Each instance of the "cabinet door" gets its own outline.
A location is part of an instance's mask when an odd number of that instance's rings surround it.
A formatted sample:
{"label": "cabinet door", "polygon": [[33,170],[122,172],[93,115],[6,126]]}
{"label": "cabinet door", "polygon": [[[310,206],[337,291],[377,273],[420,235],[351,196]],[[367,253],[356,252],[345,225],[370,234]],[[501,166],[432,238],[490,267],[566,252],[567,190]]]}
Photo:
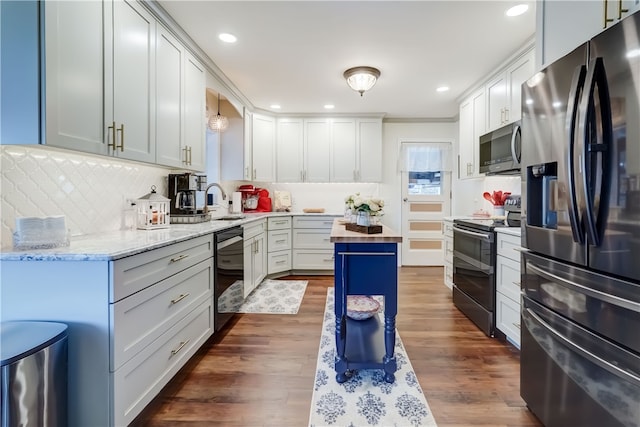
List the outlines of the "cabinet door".
{"label": "cabinet door", "polygon": [[469,98],[462,102],[460,106],[459,115],[459,169],[458,174],[460,179],[468,178],[472,176],[474,167],[472,145],[473,147],[473,137],[474,131],[473,127],[474,123],[473,110],[473,99]]}
{"label": "cabinet door", "polygon": [[506,121],[510,123],[521,119],[521,85],[533,75],[534,71],[534,55],[532,50],[507,69],[507,79],[509,83],[509,105],[506,111]]}
{"label": "cabinet door", "polygon": [[156,41],[156,134],[156,163],[176,167],[183,167],[183,154],[182,147],[183,137],[182,132],[183,110],[183,90],[182,83],[184,79],[184,48],[174,36],[162,26],[158,25]]}
{"label": "cabinet door", "polygon": [[187,148],[186,168],[198,171],[205,171],[206,148],[205,133],[206,77],[204,67],[191,55],[187,53],[185,60],[184,109],[184,148]]}
{"label": "cabinet door", "polygon": [[486,95],[484,90],[480,90],[472,96],[473,112],[473,135],[469,155],[472,160],[472,165],[471,176],[476,177],[481,175],[479,172],[479,141],[480,137],[487,132],[487,116]]}
{"label": "cabinet door", "polygon": [[258,286],[262,282],[266,276],[267,270],[267,261],[266,238],[266,233],[262,233],[255,237],[255,241],[256,251],[254,257],[254,288]]}
{"label": "cabinet door", "polygon": [[331,148],[331,122],[327,119],[308,119],[304,121],[305,136],[304,139],[304,180],[307,182],[329,182],[330,178]]}
{"label": "cabinet door", "polygon": [[[111,69],[113,82],[112,92],[106,94],[113,99],[112,120],[107,120],[107,126],[111,126],[108,138],[113,138],[113,132],[116,132],[116,143],[122,147],[110,152],[116,156],[138,161],[155,162],[155,19],[136,1],[113,1],[113,61],[106,66]],[[112,129],[114,121],[116,129]]]}
{"label": "cabinet door", "polygon": [[243,293],[244,299],[250,294],[253,289],[254,275],[253,261],[254,257],[254,237],[249,239],[245,239],[243,245],[243,261],[244,265],[243,284],[244,286]]}
{"label": "cabinet door", "polygon": [[277,182],[303,182],[303,123],[302,119],[278,119],[276,154]]}
{"label": "cabinet door", "polygon": [[45,9],[45,27],[46,119],[46,144],[104,155],[107,151],[104,134],[104,114],[103,75],[104,65],[103,22],[103,2],[55,2],[43,2]]}
{"label": "cabinet door", "polygon": [[505,110],[507,103],[507,84],[506,73],[503,72],[492,80],[487,83],[486,88],[487,103],[488,131],[494,130],[506,123],[505,114],[506,114]]}
{"label": "cabinet door", "polygon": [[332,126],[331,149],[332,156],[331,167],[331,182],[354,182],[356,178],[356,137],[355,120],[351,119],[332,119]]}
{"label": "cabinet door", "polygon": [[243,121],[244,125],[244,132],[243,136],[244,140],[244,159],[243,176],[244,180],[252,180],[253,178],[252,154],[253,150],[253,114],[245,108]]}
{"label": "cabinet door", "polygon": [[366,120],[357,120],[358,146],[358,158],[357,163],[359,167],[356,174],[359,182],[382,182],[382,119]]}
{"label": "cabinet door", "polygon": [[253,180],[265,182],[270,182],[275,181],[275,120],[271,117],[253,114],[253,149],[252,153],[253,165]]}

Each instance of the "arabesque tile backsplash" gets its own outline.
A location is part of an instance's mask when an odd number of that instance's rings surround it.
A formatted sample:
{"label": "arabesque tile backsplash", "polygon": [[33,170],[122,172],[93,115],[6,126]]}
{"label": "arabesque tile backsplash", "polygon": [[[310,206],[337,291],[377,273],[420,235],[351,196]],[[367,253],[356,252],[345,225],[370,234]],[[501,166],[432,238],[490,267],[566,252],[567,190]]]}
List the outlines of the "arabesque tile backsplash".
{"label": "arabesque tile backsplash", "polygon": [[152,185],[156,186],[159,193],[166,194],[166,179],[169,169],[125,161],[107,157],[89,155],[44,147],[22,146],[0,146],[0,164],[2,176],[0,192],[1,240],[2,247],[11,247],[16,217],[65,215],[66,225],[73,236],[122,229],[125,198],[137,198],[149,192]]}

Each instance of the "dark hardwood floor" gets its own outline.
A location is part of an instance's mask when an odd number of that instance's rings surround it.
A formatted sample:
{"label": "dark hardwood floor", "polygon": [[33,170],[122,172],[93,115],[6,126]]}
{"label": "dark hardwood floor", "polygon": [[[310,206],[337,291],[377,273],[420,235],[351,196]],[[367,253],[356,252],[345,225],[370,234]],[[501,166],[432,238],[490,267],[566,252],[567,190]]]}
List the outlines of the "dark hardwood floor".
{"label": "dark hardwood floor", "polygon": [[[291,276],[287,279],[307,279],[309,283],[298,315],[237,315],[225,329],[211,340],[136,420],[136,425],[159,427],[164,426],[289,426],[294,427],[307,426],[327,287],[333,286],[333,276]],[[443,284],[443,271],[441,267],[404,267],[399,270],[399,304],[397,328],[438,426],[541,426],[539,422],[527,409],[519,394],[519,351],[504,341],[488,338],[452,305],[451,293]]]}

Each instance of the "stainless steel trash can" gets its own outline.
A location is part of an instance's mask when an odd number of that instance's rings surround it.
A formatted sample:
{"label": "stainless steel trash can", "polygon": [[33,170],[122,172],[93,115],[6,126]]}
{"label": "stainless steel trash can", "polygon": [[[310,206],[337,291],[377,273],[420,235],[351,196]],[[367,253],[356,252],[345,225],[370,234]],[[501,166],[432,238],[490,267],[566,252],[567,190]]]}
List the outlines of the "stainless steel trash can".
{"label": "stainless steel trash can", "polygon": [[67,426],[67,325],[61,323],[33,321],[13,321],[0,323],[0,351],[1,357],[0,380],[0,407],[1,413],[0,426],[46,427]]}

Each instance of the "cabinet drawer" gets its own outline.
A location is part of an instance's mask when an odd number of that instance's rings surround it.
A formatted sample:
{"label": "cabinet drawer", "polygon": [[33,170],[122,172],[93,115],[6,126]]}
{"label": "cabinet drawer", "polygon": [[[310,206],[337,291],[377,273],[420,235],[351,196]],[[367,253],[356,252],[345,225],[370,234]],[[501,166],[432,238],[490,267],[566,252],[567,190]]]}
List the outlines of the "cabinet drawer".
{"label": "cabinet drawer", "polygon": [[124,426],[128,425],[195,353],[213,332],[213,314],[212,299],[209,299],[180,320],[158,339],[135,356],[113,374],[113,408],[114,412],[113,425],[118,426]]}
{"label": "cabinet drawer", "polygon": [[113,303],[198,263],[213,256],[213,234],[207,235],[163,247],[114,261],[110,263],[112,280],[110,288],[109,302]]}
{"label": "cabinet drawer", "polygon": [[110,305],[113,328],[111,336],[112,344],[111,370],[114,371],[160,336],[178,320],[202,302],[213,298],[213,258],[210,258],[114,304]]}
{"label": "cabinet drawer", "polygon": [[268,230],[273,230],[290,229],[291,227],[292,221],[291,217],[276,217],[272,218],[268,218],[268,222],[267,227]]}
{"label": "cabinet drawer", "polygon": [[268,252],[274,252],[284,250],[290,250],[292,246],[291,229],[282,230],[268,231],[268,242],[267,244]]}
{"label": "cabinet drawer", "polygon": [[504,294],[514,300],[519,300],[521,291],[520,280],[521,280],[520,273],[520,263],[504,257],[502,256],[497,256],[496,269],[496,290]]}
{"label": "cabinet drawer", "polygon": [[333,243],[330,242],[330,230],[328,229],[323,230],[317,229],[293,229],[293,248],[298,249],[333,249]]}
{"label": "cabinet drawer", "polygon": [[453,238],[453,223],[449,221],[443,221],[443,233],[446,237],[450,237]]}
{"label": "cabinet drawer", "polygon": [[330,216],[293,216],[293,228],[309,228],[328,229],[330,230],[336,217]]}
{"label": "cabinet drawer", "polygon": [[451,237],[445,237],[444,242],[444,258],[445,262],[453,263],[453,238]]}
{"label": "cabinet drawer", "polygon": [[263,219],[258,221],[243,225],[243,235],[245,240],[249,239],[258,235],[266,231],[266,220]]}
{"label": "cabinet drawer", "polygon": [[506,336],[511,340],[513,344],[520,348],[520,303],[511,299],[498,292],[496,295],[496,324],[498,329],[505,333]]}
{"label": "cabinet drawer", "polygon": [[292,269],[292,264],[291,259],[292,257],[291,250],[287,250],[268,254],[268,274],[279,273],[277,272],[287,271]]}
{"label": "cabinet drawer", "polygon": [[521,238],[517,236],[510,235],[498,232],[496,241],[497,243],[497,254],[511,259],[519,262],[520,258]]}
{"label": "cabinet drawer", "polygon": [[334,255],[333,250],[293,250],[293,270],[334,270]]}
{"label": "cabinet drawer", "polygon": [[444,265],[444,281],[447,286],[447,287],[452,288],[453,282],[453,267],[451,263],[445,262]]}

